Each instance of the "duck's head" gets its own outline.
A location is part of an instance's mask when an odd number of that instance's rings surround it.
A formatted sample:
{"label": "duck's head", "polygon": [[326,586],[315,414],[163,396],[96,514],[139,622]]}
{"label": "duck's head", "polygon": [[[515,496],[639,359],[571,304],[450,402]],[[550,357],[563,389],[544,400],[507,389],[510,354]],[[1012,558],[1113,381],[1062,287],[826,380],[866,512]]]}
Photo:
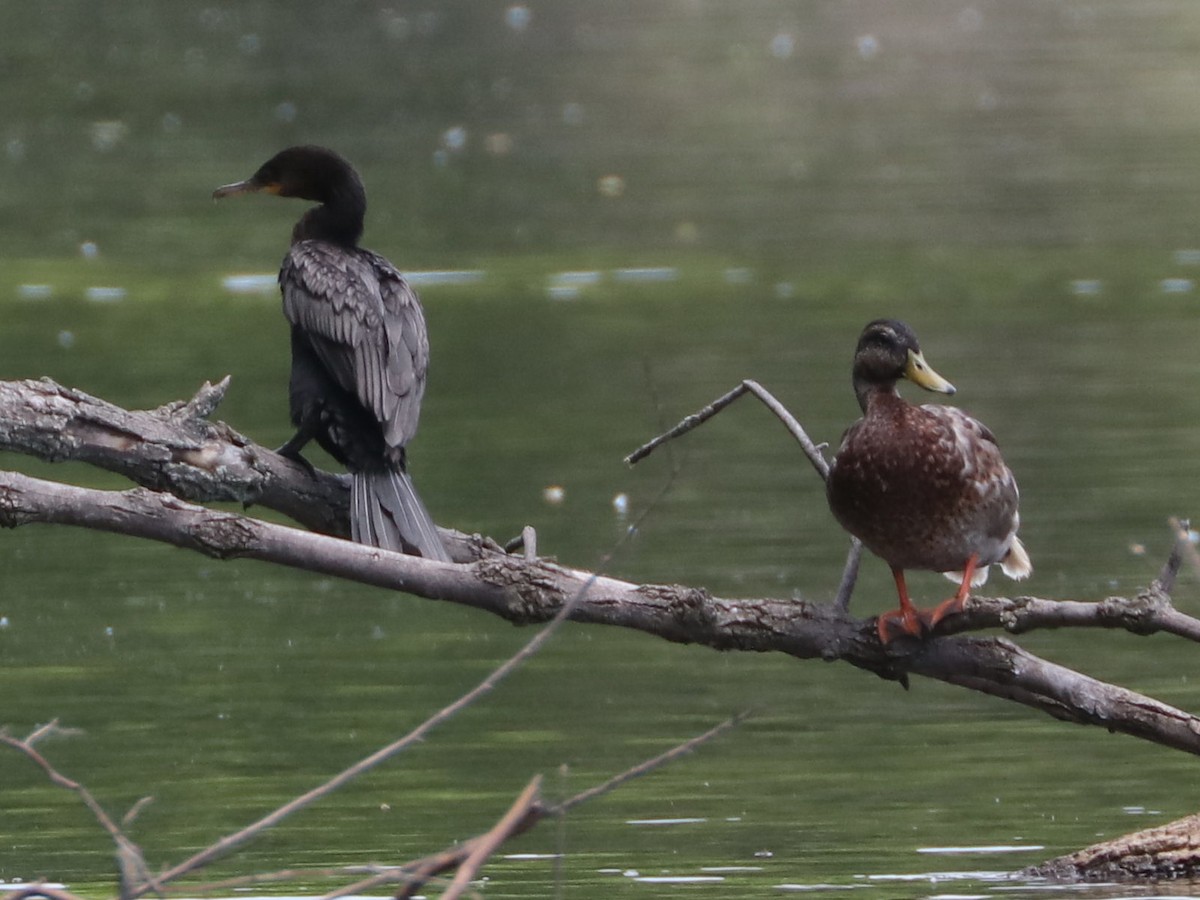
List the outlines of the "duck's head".
{"label": "duck's head", "polygon": [[935,372],[925,360],[914,332],[905,323],[890,319],[877,319],[864,328],[857,345],[853,367],[853,382],[860,404],[865,412],[867,396],[874,391],[892,391],[899,378],[907,378],[924,389],[949,395],[955,393],[954,386]]}

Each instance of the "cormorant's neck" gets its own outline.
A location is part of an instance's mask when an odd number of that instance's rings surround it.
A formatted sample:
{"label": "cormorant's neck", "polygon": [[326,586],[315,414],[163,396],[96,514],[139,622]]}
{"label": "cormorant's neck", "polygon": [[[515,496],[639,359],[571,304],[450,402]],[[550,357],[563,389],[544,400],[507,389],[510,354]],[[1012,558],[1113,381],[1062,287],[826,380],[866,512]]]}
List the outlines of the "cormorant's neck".
{"label": "cormorant's neck", "polygon": [[872,400],[886,402],[901,400],[896,388],[896,380],[885,382],[871,381],[859,376],[855,376],[853,382],[854,389],[860,408],[864,414],[868,413],[868,408]]}
{"label": "cormorant's neck", "polygon": [[349,248],[356,247],[362,234],[366,205],[365,193],[359,181],[355,180],[329,190],[322,204],[307,211],[293,228],[292,243],[307,240],[322,240]]}

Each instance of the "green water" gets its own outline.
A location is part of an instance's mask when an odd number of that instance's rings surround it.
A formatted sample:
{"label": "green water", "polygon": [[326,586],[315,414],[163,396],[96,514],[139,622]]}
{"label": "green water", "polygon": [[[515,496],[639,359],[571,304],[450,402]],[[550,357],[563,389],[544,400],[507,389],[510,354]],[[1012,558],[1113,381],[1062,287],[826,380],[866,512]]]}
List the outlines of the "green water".
{"label": "green water", "polygon": [[[411,449],[415,478],[439,523],[505,539],[534,524],[542,552],[591,568],[626,529],[611,502],[622,491],[640,513],[669,476],[665,456],[627,471],[620,459],[641,442],[749,376],[776,392],[818,440],[835,441],[855,414],[848,363],[861,324],[882,313],[907,318],[962,404],[995,430],[1022,485],[1023,531],[1036,571],[1022,592],[1082,600],[1135,591],[1154,576],[1169,545],[1166,516],[1197,514],[1196,292],[1163,279],[1195,279],[1196,140],[1200,132],[1193,74],[1200,10],[1183,1],[1151,4],[695,3],[532,5],[524,32],[505,24],[506,4],[351,6],[342,15],[315,4],[3,4],[0,158],[0,378],[48,376],[130,407],[159,406],[229,373],[234,383],[217,416],[267,445],[286,439],[286,331],[274,295],[230,296],[222,277],[274,269],[300,205],[262,198],[212,205],[207,194],[296,140],[332,143],[361,165],[371,196],[366,242],[405,268],[479,268],[482,283],[424,288],[434,356],[421,430]],[[775,896],[786,886],[851,888],[864,897],[1001,895],[1014,886],[983,877],[1197,810],[1193,759],[921,680],[908,692],[842,666],[675,646],[639,634],[572,626],[493,695],[396,760],[212,869],[212,874],[411,859],[487,828],[535,772],[551,796],[569,795],[750,707],[751,720],[690,757],[513,842],[509,853],[564,853],[566,896]],[[179,860],[394,738],[473,685],[531,635],[482,614],[246,562],[220,563],[132,540],[35,526],[0,534],[0,721],[19,734],[53,717],[86,733],[43,749],[115,813],[153,794],[132,830],[154,868]],[[832,596],[846,549],[812,472],[772,417],[746,400],[673,447],[681,472],[609,569],[624,579],[701,584],[724,596]],[[112,874],[111,846],[80,805],[17,755],[0,755],[0,878],[45,876],[100,896]],[[1174,640],[1079,632],[1022,637],[1033,652],[1195,710],[1191,649]],[[504,859],[489,865],[485,896],[552,896],[556,877],[549,861]],[[868,560],[853,608],[866,616],[893,604],[886,567]],[[5,466],[77,483],[121,487],[116,477],[4,455]],[[603,272],[572,301],[547,296],[555,272]],[[670,265],[674,281],[623,284],[612,269]],[[910,584],[922,599],[943,597],[947,582],[917,573]],[[724,879],[687,885],[635,881],[633,874]],[[125,288],[119,302],[88,301],[95,286]],[[1195,580],[1185,575],[1177,602],[1195,612]],[[624,179],[620,197],[598,190],[606,175]],[[454,127],[465,128],[465,150],[447,150]],[[551,484],[566,490],[560,506],[542,499]]]}

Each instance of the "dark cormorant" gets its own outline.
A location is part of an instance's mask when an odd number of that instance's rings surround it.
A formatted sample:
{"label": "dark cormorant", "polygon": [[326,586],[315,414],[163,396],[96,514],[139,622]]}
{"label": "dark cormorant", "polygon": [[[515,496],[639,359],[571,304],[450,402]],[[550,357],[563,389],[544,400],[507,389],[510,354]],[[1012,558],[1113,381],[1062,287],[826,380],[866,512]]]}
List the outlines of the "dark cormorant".
{"label": "dark cormorant", "polygon": [[314,145],[284,149],[261,166],[249,179],[216,189],[214,199],[254,192],[311,200],[321,204],[308,210],[295,225],[290,248],[278,274],[285,315],[291,325],[292,364],[289,389],[291,419],[298,432],[278,451],[310,468],[299,452],[311,438],[352,473],[351,536],[357,542],[447,562],[447,552],[406,470],[406,445],[416,432],[430,352],[421,302],[396,268],[385,257],[358,246],[366,207],[365,189],[355,169],[337,153]]}

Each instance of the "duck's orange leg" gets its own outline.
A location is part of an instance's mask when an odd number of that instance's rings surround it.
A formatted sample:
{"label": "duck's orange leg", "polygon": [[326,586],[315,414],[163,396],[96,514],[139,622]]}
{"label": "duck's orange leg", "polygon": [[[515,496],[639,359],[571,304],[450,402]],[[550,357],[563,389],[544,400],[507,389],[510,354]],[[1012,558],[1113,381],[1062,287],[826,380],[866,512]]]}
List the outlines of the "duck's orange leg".
{"label": "duck's orange leg", "polygon": [[964,568],[962,581],[956,595],[940,603],[928,616],[928,627],[932,630],[944,618],[962,611],[963,605],[970,592],[971,581],[978,566],[978,554],[971,554]]}
{"label": "duck's orange leg", "polygon": [[877,630],[881,643],[887,644],[894,638],[897,627],[902,633],[921,638],[926,630],[919,612],[912,603],[909,597],[902,569],[892,567],[892,572],[900,600],[900,608],[881,614],[877,619]]}

